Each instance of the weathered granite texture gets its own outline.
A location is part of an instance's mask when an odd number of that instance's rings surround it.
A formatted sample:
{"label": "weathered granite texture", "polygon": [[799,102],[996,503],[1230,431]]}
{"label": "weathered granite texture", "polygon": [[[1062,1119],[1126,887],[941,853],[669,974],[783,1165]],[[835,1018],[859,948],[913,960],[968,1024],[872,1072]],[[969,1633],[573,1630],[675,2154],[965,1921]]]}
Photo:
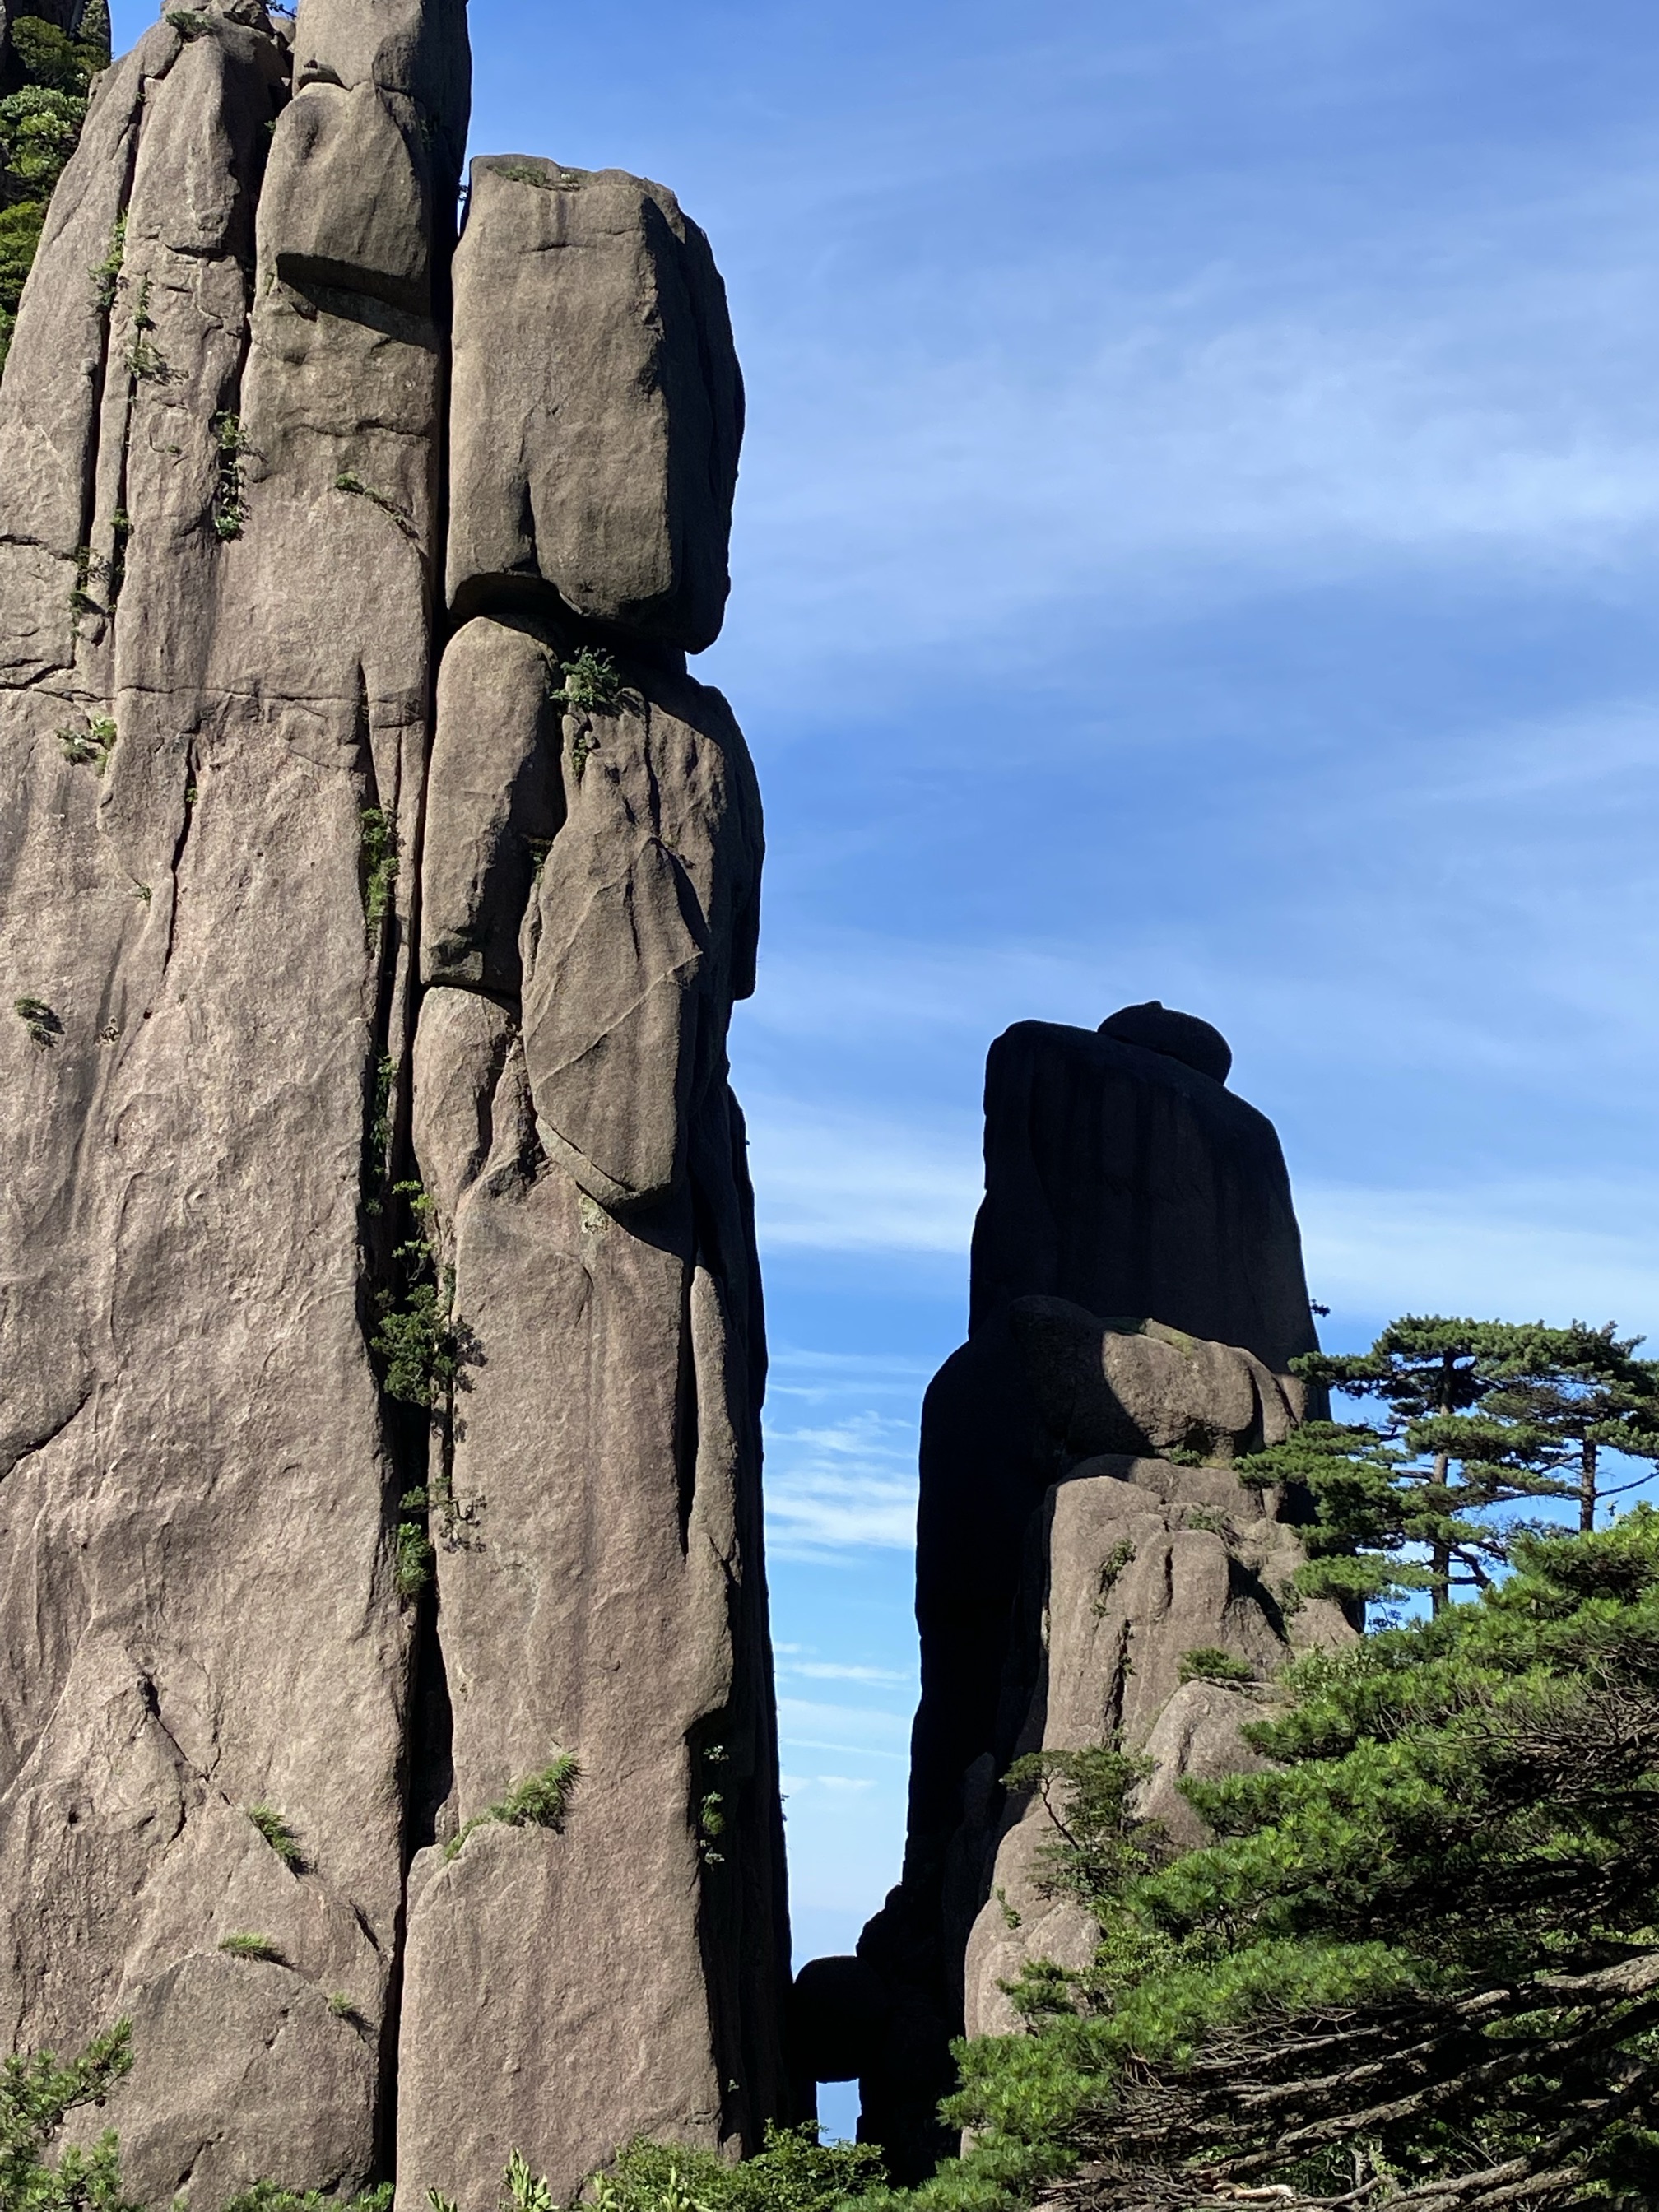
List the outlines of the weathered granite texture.
{"label": "weathered granite texture", "polygon": [[[778,2040],[787,1957],[775,1728],[761,1559],[758,1417],[764,1351],[742,1121],[727,1085],[724,1039],[733,994],[750,990],[762,846],[758,795],[743,741],[718,693],[641,663],[611,709],[565,716],[548,743],[520,631],[475,621],[450,649],[467,655],[469,700],[492,653],[521,712],[494,724],[502,773],[562,820],[532,884],[503,868],[475,872],[477,901],[446,906],[444,928],[494,935],[514,901],[520,910],[523,1000],[439,986],[423,1001],[415,1066],[416,1149],[455,1271],[455,1302],[483,1351],[458,1401],[447,1477],[456,1519],[439,1533],[437,1646],[448,1694],[445,1755],[453,1778],[414,1863],[401,2060],[399,2174],[465,2199],[488,2189],[507,2141],[565,2192],[637,2130],[708,2142],[751,2142],[786,2101]],[[486,1830],[447,1863],[441,1847],[468,1819],[562,1748],[577,1751],[584,1773],[565,1832]]]}
{"label": "weathered granite texture", "polygon": [[[855,2064],[864,2091],[861,2133],[885,2145],[902,2179],[921,2175],[947,2146],[933,2108],[950,2081],[949,2036],[1007,2023],[995,1987],[1032,1948],[1075,1952],[1084,1925],[1037,1893],[1041,1812],[1007,1802],[999,1779],[1021,1749],[1074,1747],[1121,1735],[1161,1758],[1156,1809],[1180,1813],[1176,1774],[1243,1757],[1235,1724],[1245,1693],[1176,1685],[1182,1653],[1212,1644],[1267,1669],[1289,1648],[1280,1594],[1300,1556],[1284,1501],[1244,1491],[1228,1469],[1236,1457],[1287,1436],[1304,1408],[1287,1362],[1315,1342],[1288,1182],[1272,1127],[1223,1085],[1231,1054],[1210,1025],[1155,1006],[1125,1009],[1098,1032],[1020,1024],[992,1047],[987,1079],[986,1194],[974,1237],[969,1338],[935,1378],[924,1407],[916,1578],[923,1687],[914,1733],[904,1879],[860,1939],[858,1966],[825,1961],[803,1975],[797,1998],[798,2063]],[[1296,1619],[1321,1638],[1346,1632],[1340,1618],[1308,1607]],[[992,1899],[1000,1887],[1021,1921],[1015,1932]]]}
{"label": "weathered granite texture", "polygon": [[[569,2185],[637,2129],[746,2141],[784,2104],[778,2057],[787,1938],[759,1520],[757,1412],[765,1360],[740,1120],[726,1081],[725,1024],[751,977],[762,830],[751,767],[724,702],[688,678],[671,637],[712,634],[735,459],[735,365],[720,431],[702,428],[703,507],[678,506],[676,446],[641,400],[583,383],[642,368],[618,343],[562,368],[563,400],[612,425],[608,483],[637,435],[641,492],[594,558],[623,689],[574,720],[559,711],[562,661],[595,642],[556,574],[479,585],[441,668],[441,453],[477,425],[444,414],[454,210],[468,105],[465,0],[304,0],[291,27],[252,0],[194,0],[106,76],[53,207],[0,392],[0,1053],[7,1174],[0,1186],[0,2003],[16,2045],[65,2047],[130,2013],[137,2064],[108,2107],[137,2195],[216,2205],[255,2177],[342,2191],[384,2175],[488,2204],[514,2145]],[[545,424],[514,366],[584,316],[619,331],[641,302],[634,260],[589,256],[578,308],[540,279],[478,301],[512,341],[471,389],[540,487]],[[452,1273],[431,1283],[465,1367],[431,1416],[387,1395],[382,1317],[398,1311],[424,1222]],[[719,291],[705,249],[656,188],[611,180],[668,226],[651,301],[665,360],[696,352]],[[446,1863],[441,1844],[562,1750],[583,1769],[564,1828],[487,1826]],[[604,521],[602,483],[559,522],[562,562]],[[249,1816],[259,1808],[292,1827],[293,1867]],[[418,1588],[422,1518],[437,1547],[435,1581]]]}
{"label": "weathered granite texture", "polygon": [[[1105,1455],[1084,1461],[1048,1492],[1030,1538],[1012,1642],[1039,1656],[1039,1673],[1009,1755],[1120,1741],[1155,1762],[1138,1807],[1177,1846],[1201,1842],[1204,1830],[1176,1784],[1184,1775],[1212,1779],[1257,1764],[1240,1730],[1262,1711],[1266,1685],[1293,1651],[1338,1646],[1353,1633],[1335,1606],[1298,1599],[1291,1581],[1304,1556],[1294,1529],[1276,1517],[1276,1500],[1240,1486],[1226,1470]],[[1039,1794],[1000,1804],[989,1759],[969,1781],[946,1882],[947,1940],[963,1953],[963,2022],[967,2034],[1016,2033],[1021,2023],[1003,1988],[1032,1957],[1080,1967],[1092,1954],[1094,1927],[1080,1905],[1053,1894],[1042,1855],[1054,1832]],[[1260,1687],[1214,1679],[1181,1680],[1186,1654],[1217,1649],[1250,1666]]]}
{"label": "weathered granite texture", "polygon": [[729,586],[726,548],[743,422],[743,395],[722,285],[704,236],[664,187],[617,171],[575,171],[544,160],[513,156],[473,163],[471,216],[455,269],[454,425],[449,592],[465,612],[513,587],[549,586],[569,611],[628,635],[699,652],[719,634]]}

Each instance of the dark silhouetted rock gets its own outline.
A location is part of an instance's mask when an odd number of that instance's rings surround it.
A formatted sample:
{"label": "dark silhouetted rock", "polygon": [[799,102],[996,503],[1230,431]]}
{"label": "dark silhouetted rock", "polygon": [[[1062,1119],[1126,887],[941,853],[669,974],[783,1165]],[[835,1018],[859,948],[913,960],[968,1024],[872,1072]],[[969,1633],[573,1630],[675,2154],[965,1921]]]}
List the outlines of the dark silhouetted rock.
{"label": "dark silhouetted rock", "polygon": [[[933,2115],[951,2034],[1006,2021],[995,1985],[1034,1947],[1062,1957],[1085,1941],[1081,1919],[1038,1896],[1034,1815],[1006,1802],[1000,1779],[1019,1749],[1076,1747],[1122,1732],[1141,1744],[1171,1715],[1166,1803],[1183,1762],[1237,1759],[1239,1692],[1176,1686],[1180,1654],[1209,1644],[1265,1667],[1285,1645],[1276,1590],[1301,1557],[1274,1500],[1243,1489],[1227,1469],[1236,1456],[1288,1435],[1304,1405],[1287,1364],[1315,1341],[1288,1181],[1272,1126],[1223,1086],[1227,1048],[1208,1026],[1153,1006],[1115,1016],[1108,1035],[1028,1022],[993,1045],[986,1085],[986,1196],[975,1229],[969,1337],[935,1377],[923,1407],[917,1570],[922,1689],[914,1733],[904,1879],[860,1943],[911,2031],[903,2063],[890,2047],[863,2075],[864,2134],[885,2144],[901,2179],[923,2174],[949,2143]],[[1121,1543],[1141,1563],[1117,1595],[1107,1571]],[[1000,1885],[1023,1917],[1018,1936],[988,1900]],[[1310,1632],[1340,1634],[1343,1624],[1309,1611]],[[1170,1466],[1167,1452],[1207,1464]]]}
{"label": "dark silhouetted rock", "polygon": [[872,2069],[893,2010],[887,1983],[867,1962],[853,1954],[820,1958],[804,1967],[793,1984],[791,2011],[793,2050],[806,2079],[813,2082],[849,2081]]}
{"label": "dark silhouetted rock", "polygon": [[1231,1049],[1220,1032],[1200,1018],[1164,1007],[1158,1000],[1124,1008],[1099,1025],[1099,1033],[1122,1042],[1160,1052],[1224,1085],[1231,1070]]}

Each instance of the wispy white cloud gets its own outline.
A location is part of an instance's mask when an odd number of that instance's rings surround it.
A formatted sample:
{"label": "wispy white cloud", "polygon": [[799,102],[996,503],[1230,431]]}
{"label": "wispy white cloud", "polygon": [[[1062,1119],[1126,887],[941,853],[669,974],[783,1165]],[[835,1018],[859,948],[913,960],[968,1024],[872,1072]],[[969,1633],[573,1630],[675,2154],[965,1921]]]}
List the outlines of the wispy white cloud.
{"label": "wispy white cloud", "polygon": [[908,1759],[910,1713],[814,1702],[784,1697],[778,1701],[780,1737],[786,1747],[831,1750],[880,1760]]}
{"label": "wispy white cloud", "polygon": [[798,1661],[781,1666],[779,1671],[783,1675],[826,1680],[843,1680],[875,1686],[908,1686],[911,1678],[898,1671],[853,1663]]}
{"label": "wispy white cloud", "polygon": [[776,1096],[750,1102],[750,1158],[762,1245],[844,1251],[902,1250],[944,1254],[964,1249],[982,1188],[974,1143],[946,1145],[916,1127],[854,1110],[817,1112]]}
{"label": "wispy white cloud", "polygon": [[1609,1183],[1565,1178],[1490,1187],[1407,1190],[1313,1185],[1298,1193],[1310,1278],[1317,1296],[1340,1311],[1344,1306],[1371,1316],[1431,1310],[1563,1322],[1578,1317],[1596,1325],[1611,1316],[1625,1329],[1659,1336],[1659,1178]]}
{"label": "wispy white cloud", "polygon": [[799,1430],[780,1425],[773,1415],[767,1426],[767,1539],[769,1549],[778,1557],[812,1559],[870,1547],[905,1550],[914,1543],[916,1503],[914,1416],[894,1420],[870,1412],[851,1410],[834,1426]]}

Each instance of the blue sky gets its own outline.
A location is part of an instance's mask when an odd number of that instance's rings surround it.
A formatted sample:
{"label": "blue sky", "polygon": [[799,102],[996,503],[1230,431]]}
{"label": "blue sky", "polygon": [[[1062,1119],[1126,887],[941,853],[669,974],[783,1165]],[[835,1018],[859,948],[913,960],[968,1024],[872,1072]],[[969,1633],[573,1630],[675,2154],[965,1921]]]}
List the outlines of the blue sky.
{"label": "blue sky", "polygon": [[1401,1308],[1618,1321],[1659,1337],[1659,1166],[1655,1158],[1659,541],[1659,15],[1630,0],[1196,0],[787,5],[473,0],[477,145],[659,177],[708,230],[727,279],[751,398],[727,632],[698,670],[732,696],[759,762],[771,828],[762,985],[735,1024],[734,1063],[752,1126],[776,1363],[768,1480],[800,1950],[843,1945],[896,1872],[914,1661],[907,1542],[920,1390],[962,1331],[985,1046],[1024,1016],[1087,1023],[1151,995],[1206,1015],[1232,1039],[1237,1088],[1276,1119],[1290,1159],[1328,1342],[1352,1346]]}

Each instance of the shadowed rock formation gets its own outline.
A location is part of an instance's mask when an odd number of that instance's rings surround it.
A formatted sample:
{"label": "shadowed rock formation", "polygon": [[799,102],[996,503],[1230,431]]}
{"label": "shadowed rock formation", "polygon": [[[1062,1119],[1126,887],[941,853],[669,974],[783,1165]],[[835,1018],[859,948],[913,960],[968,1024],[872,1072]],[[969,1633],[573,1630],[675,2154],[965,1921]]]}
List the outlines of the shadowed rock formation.
{"label": "shadowed rock formation", "polygon": [[1231,1053],[1210,1025],[1154,1005],[1123,1010],[1097,1032],[1019,1024],[991,1048],[986,1088],[986,1194],[974,1233],[969,1339],[935,1377],[923,1410],[917,1573],[922,1688],[914,1732],[904,1879],[860,1939],[856,1983],[847,1962],[819,1962],[797,1987],[797,2044],[804,2072],[827,2053],[861,2076],[864,2135],[885,2145],[902,2178],[920,2177],[948,2146],[933,2108],[951,2081],[948,2038],[1014,2024],[998,1988],[1028,1955],[1078,1958],[1090,1936],[1080,1912],[1042,1896],[1035,1856],[1046,1815],[1007,1798],[999,1779],[1020,1752],[1124,1740],[1159,1761],[1146,1809],[1179,1831],[1187,1811],[1173,1784],[1182,1771],[1225,1771],[1247,1757],[1237,1731],[1251,1693],[1216,1682],[1179,1683],[1182,1655],[1205,1646],[1225,1650],[1266,1674],[1296,1638],[1327,1640],[1348,1632],[1333,1608],[1303,1607],[1291,1626],[1283,1596],[1301,1553],[1280,1499],[1245,1490],[1227,1470],[1233,1459],[1287,1436],[1304,1408],[1287,1363],[1315,1342],[1288,1180],[1271,1125],[1224,1087]]}
{"label": "shadowed rock formation", "polygon": [[[712,636],[723,597],[738,386],[712,261],[662,190],[607,173],[592,255],[549,258],[480,191],[459,278],[495,349],[445,414],[456,187],[468,112],[465,0],[305,0],[291,27],[252,0],[204,0],[154,27],[102,81],[31,276],[0,397],[0,724],[11,793],[0,825],[0,1032],[9,1170],[0,1200],[0,1890],[9,1907],[0,1992],[17,2045],[66,2046],[129,2013],[137,2064],[109,2107],[136,2194],[217,2203],[258,2175],[331,2190],[389,2175],[487,2203],[514,2145],[567,2190],[635,2129],[748,2141],[783,2103],[777,2052],[787,1937],[759,1516],[757,1411],[765,1363],[741,1121],[726,1081],[726,1021],[751,981],[762,835],[752,768],[725,702],[686,677],[678,647]],[[536,518],[532,559],[469,574],[468,618],[441,657],[444,507],[501,540],[520,492],[467,472],[481,435],[511,444]],[[557,356],[564,416],[611,425],[604,468],[575,504],[537,505],[564,466],[523,363]],[[656,318],[667,416],[653,416],[620,340],[573,359],[560,332],[622,329],[644,302]],[[465,1828],[568,1753],[582,1771],[568,1806]],[[621,665],[569,703],[592,615]]]}

